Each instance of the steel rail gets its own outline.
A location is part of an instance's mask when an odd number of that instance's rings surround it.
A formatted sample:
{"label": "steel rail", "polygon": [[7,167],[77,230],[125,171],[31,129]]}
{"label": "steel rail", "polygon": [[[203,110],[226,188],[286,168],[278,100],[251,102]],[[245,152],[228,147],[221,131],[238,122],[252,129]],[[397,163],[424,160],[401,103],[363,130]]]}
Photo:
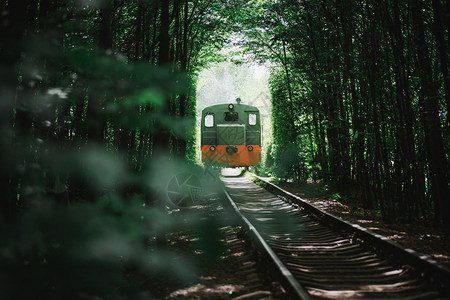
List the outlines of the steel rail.
{"label": "steel rail", "polygon": [[302,299],[307,300],[312,299],[303,287],[299,283],[294,276],[270,247],[250,221],[243,215],[225,188],[223,190],[228,202],[238,216],[242,224],[245,228],[249,237],[256,248],[261,250],[261,252],[272,266],[277,272],[281,281],[281,283],[291,297],[295,299]]}
{"label": "steel rail", "polygon": [[405,248],[384,236],[375,233],[357,224],[352,224],[316,207],[300,197],[289,192],[268,181],[253,173],[249,172],[249,174],[259,180],[266,183],[270,187],[270,191],[285,197],[301,207],[308,213],[314,217],[320,222],[325,224],[338,226],[348,233],[370,245],[376,249],[381,251],[388,255],[394,255],[419,270],[429,275],[437,281],[442,283],[446,287],[450,286],[450,270],[424,255],[414,250]]}

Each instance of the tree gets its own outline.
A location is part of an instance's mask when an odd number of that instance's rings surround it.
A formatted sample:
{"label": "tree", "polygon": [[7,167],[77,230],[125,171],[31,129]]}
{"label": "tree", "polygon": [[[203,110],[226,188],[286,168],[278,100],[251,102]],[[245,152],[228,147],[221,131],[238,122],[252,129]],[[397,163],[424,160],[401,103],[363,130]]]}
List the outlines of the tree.
{"label": "tree", "polygon": [[[447,147],[449,141],[445,134],[448,129],[447,77],[448,61],[443,55],[447,48],[448,33],[442,19],[443,1],[413,1],[402,3],[394,1],[338,1],[332,2],[309,0],[264,1],[257,4],[242,0],[240,13],[232,13],[233,21],[238,21],[243,35],[242,42],[257,59],[272,61],[275,65],[271,87],[273,100],[293,105],[274,107],[274,148],[287,149],[285,138],[296,131],[296,137],[294,147],[299,154],[307,144],[307,170],[319,162],[322,178],[333,184],[336,191],[351,199],[358,199],[364,208],[379,207],[386,222],[427,220],[431,217],[438,223],[445,222],[441,213],[449,208],[445,197],[448,187]],[[280,117],[285,112],[293,122],[289,126]],[[422,16],[425,8],[434,12],[432,19]],[[304,127],[310,142],[298,138]],[[275,157],[274,165],[283,161],[283,156]],[[287,75],[282,81],[280,69]],[[293,179],[295,172],[290,172],[287,176]],[[291,133],[279,128],[291,128]]]}

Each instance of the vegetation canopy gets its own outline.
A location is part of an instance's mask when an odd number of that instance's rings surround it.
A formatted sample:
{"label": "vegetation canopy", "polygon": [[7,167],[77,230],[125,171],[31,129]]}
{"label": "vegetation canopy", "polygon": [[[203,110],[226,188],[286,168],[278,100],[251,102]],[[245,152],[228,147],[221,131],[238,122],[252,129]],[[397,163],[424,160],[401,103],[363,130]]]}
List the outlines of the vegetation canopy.
{"label": "vegetation canopy", "polygon": [[[67,0],[7,0],[0,3],[0,167],[0,233],[5,238],[0,248],[0,298],[71,298],[144,299],[154,297],[150,291],[144,292],[134,279],[142,275],[147,278],[166,277],[189,283],[195,271],[188,260],[177,260],[164,245],[165,234],[180,227],[182,222],[173,216],[167,197],[171,181],[191,174],[199,179],[199,185],[212,193],[217,182],[215,174],[195,164],[198,151],[196,136],[197,91],[217,96],[215,76],[223,71],[235,70],[230,79],[238,87],[246,80],[252,84],[252,73],[244,63],[265,63],[269,68],[269,91],[261,91],[261,100],[271,99],[272,105],[263,108],[260,112],[272,120],[273,136],[265,136],[265,161],[256,170],[281,180],[301,183],[319,179],[328,185],[337,199],[353,200],[361,208],[379,208],[385,223],[417,222],[450,228],[449,178],[450,40],[450,1],[338,0]],[[212,249],[216,242],[207,231],[205,249]],[[209,81],[198,80],[202,70],[210,71]],[[191,222],[189,226],[202,226],[205,222]]]}

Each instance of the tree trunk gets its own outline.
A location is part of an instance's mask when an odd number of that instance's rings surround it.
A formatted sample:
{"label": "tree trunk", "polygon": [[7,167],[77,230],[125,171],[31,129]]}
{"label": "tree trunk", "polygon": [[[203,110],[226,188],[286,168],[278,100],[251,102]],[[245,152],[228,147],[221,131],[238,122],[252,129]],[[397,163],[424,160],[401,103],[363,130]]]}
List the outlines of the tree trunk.
{"label": "tree trunk", "polygon": [[431,66],[432,65],[428,50],[428,46],[425,39],[425,35],[423,13],[423,4],[421,0],[410,0],[413,22],[413,26],[414,38],[417,49],[418,70],[421,83],[420,100],[422,115],[422,120],[425,136],[425,145],[428,159],[432,197],[436,204],[436,214],[438,222],[443,222],[446,227],[450,229],[450,211],[447,175],[447,164],[441,130],[438,108],[438,94],[433,82]]}
{"label": "tree trunk", "polygon": [[134,40],[135,46],[134,60],[137,62],[140,60],[140,47],[142,39],[142,22],[143,8],[143,4],[144,3],[140,2],[138,4],[138,8],[136,20],[136,28]]}
{"label": "tree trunk", "polygon": [[352,124],[354,136],[354,140],[352,150],[355,167],[355,177],[363,204],[364,204],[365,208],[370,208],[374,205],[368,202],[368,199],[364,196],[365,190],[368,187],[365,162],[364,157],[364,130],[362,118],[362,114],[360,110],[360,104],[361,98],[357,92],[356,87],[356,81],[352,61],[352,52],[353,54],[352,43],[351,26],[349,18],[350,9],[346,1],[340,0],[339,2],[339,6],[341,18],[341,24],[343,32],[342,49],[344,53],[344,63],[345,67],[344,72],[344,84],[348,83],[351,97],[352,117]]}
{"label": "tree trunk", "polygon": [[339,192],[342,191],[340,184],[342,183],[342,161],[339,144],[338,115],[337,97],[336,86],[332,83],[334,78],[332,72],[331,62],[328,62],[328,66],[327,75],[329,84],[327,84],[327,94],[325,97],[326,104],[327,122],[327,136],[329,148],[328,154],[329,158],[330,176],[330,180],[337,182]]}
{"label": "tree trunk", "polygon": [[[440,66],[444,82],[444,86],[445,102],[447,113],[446,123],[445,126],[447,131],[449,130],[450,120],[449,121],[450,107],[450,80],[448,54],[448,50],[447,45],[445,41],[445,37],[442,18],[442,9],[441,5],[440,0],[432,0],[434,20],[432,28],[436,38],[436,42],[437,50],[440,61]],[[448,36],[450,33],[448,31]]]}
{"label": "tree trunk", "polygon": [[283,59],[284,61],[282,63],[284,68],[286,79],[286,87],[288,91],[289,103],[289,118],[291,125],[291,141],[296,141],[297,133],[296,135],[294,109],[294,105],[293,94],[292,90],[290,74],[288,66],[286,48],[286,43],[283,39],[282,44],[283,42]]}
{"label": "tree trunk", "polygon": [[110,0],[102,0],[99,15],[100,20],[99,37],[99,47],[104,50],[112,49],[113,45],[112,22],[112,5]]}
{"label": "tree trunk", "polygon": [[[160,16],[161,29],[160,36],[159,59],[159,64],[160,68],[169,68],[170,59],[169,55],[170,45],[170,40],[169,31],[170,27],[169,20],[169,6],[171,1],[165,0],[160,0],[161,9]],[[156,134],[154,138],[154,152],[160,155],[165,155],[169,153],[169,131],[160,124]],[[168,117],[170,109],[170,97],[167,96],[163,104],[159,109],[158,113],[164,117]]]}
{"label": "tree trunk", "polygon": [[[3,51],[0,51],[0,89],[2,96],[2,109],[0,109],[0,128],[6,132],[13,129],[14,117],[13,109],[17,109],[20,115],[20,109],[16,108],[16,94],[18,82],[18,76],[16,68],[23,50],[25,50],[23,40],[26,29],[27,14],[26,13],[30,1],[26,0],[18,0],[16,1],[9,1],[7,7],[3,7],[0,17],[0,47]],[[16,215],[18,209],[17,202],[17,178],[11,171],[17,168],[8,158],[11,150],[5,147],[0,147],[0,188],[3,194],[0,203],[1,214],[7,219],[12,218]],[[2,144],[14,147],[14,137],[5,135],[0,138]],[[13,151],[19,153],[20,148]]]}

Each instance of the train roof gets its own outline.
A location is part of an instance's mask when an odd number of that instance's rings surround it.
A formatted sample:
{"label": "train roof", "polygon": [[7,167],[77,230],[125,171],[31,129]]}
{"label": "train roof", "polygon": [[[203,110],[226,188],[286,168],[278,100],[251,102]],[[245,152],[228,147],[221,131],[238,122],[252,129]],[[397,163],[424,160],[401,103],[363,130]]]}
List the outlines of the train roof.
{"label": "train roof", "polygon": [[236,108],[247,108],[251,109],[255,111],[259,111],[260,110],[256,107],[251,105],[239,103],[233,103],[229,102],[231,103],[226,103],[213,105],[205,107],[202,111],[202,112],[206,110],[207,109],[221,109],[222,107],[227,108],[229,104],[233,104]]}

